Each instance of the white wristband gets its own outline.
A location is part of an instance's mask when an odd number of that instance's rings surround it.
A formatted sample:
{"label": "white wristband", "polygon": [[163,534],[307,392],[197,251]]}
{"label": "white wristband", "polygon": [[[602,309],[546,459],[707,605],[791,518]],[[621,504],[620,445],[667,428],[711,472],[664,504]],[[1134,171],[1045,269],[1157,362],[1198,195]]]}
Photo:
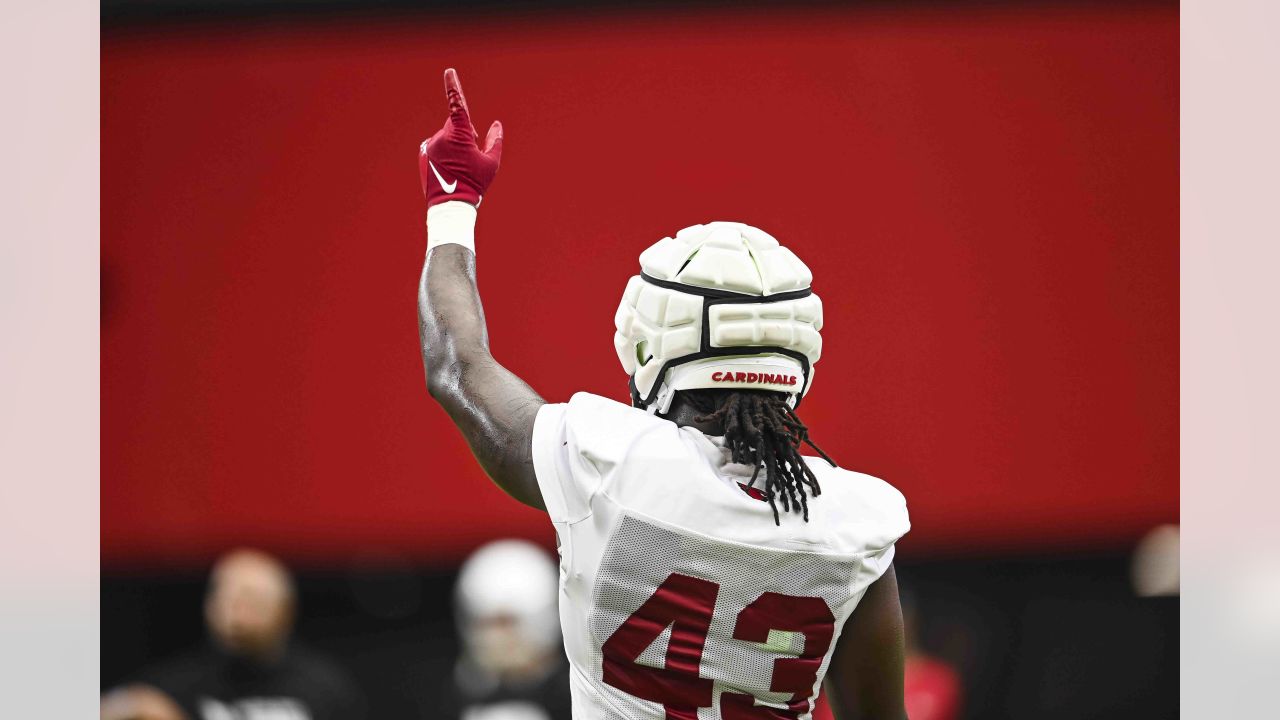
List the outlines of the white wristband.
{"label": "white wristband", "polygon": [[448,201],[429,207],[427,213],[428,251],[443,244],[459,244],[475,253],[474,231],[477,215],[476,207],[464,201]]}

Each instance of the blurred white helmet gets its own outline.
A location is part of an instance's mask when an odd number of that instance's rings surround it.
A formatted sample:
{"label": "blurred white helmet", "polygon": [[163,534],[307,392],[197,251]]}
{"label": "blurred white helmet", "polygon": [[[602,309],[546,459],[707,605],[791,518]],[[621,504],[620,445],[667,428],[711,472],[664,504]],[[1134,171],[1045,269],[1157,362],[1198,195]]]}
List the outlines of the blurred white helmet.
{"label": "blurred white helmet", "polygon": [[488,670],[498,672],[537,661],[560,645],[560,631],[557,606],[558,592],[558,568],[547,553],[536,545],[522,540],[498,540],[485,545],[473,553],[463,565],[455,590],[458,623],[465,646],[472,659]]}
{"label": "blurred white helmet", "polygon": [[740,222],[716,222],[688,227],[646,249],[640,256],[641,274],[630,279],[615,317],[615,350],[630,379],[632,405],[665,414],[676,391],[703,388],[747,388],[788,393],[794,408],[812,384],[813,368],[821,354],[822,305],[810,288],[812,273],[797,256],[764,231]]}

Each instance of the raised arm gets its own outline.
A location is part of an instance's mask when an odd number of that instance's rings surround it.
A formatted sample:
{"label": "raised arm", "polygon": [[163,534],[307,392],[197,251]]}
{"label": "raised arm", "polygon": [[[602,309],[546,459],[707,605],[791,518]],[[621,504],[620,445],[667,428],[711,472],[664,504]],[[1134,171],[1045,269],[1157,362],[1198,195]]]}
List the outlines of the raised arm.
{"label": "raised arm", "polygon": [[841,633],[824,685],[829,695],[833,712],[837,720],[905,720],[904,693],[904,629],[895,571],[891,565],[889,570],[868,589]]}
{"label": "raised arm", "polygon": [[444,75],[450,115],[443,128],[421,145],[419,157],[420,175],[427,204],[428,247],[418,293],[420,341],[429,393],[443,406],[463,434],[476,457],[490,478],[512,497],[535,508],[545,510],[532,465],[532,436],[534,420],[544,401],[527,384],[496,361],[490,353],[485,319],[477,288],[474,234],[477,206],[497,172],[502,151],[502,126],[496,121],[489,130],[483,151],[476,145],[477,137],[455,70],[449,68]]}

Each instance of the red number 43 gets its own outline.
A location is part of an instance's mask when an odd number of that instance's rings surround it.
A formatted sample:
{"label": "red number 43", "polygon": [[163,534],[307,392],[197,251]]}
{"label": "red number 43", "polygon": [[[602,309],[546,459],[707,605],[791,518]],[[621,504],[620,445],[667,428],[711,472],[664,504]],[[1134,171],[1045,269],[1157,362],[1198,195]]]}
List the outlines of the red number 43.
{"label": "red number 43", "polygon": [[[713,705],[713,681],[700,676],[701,660],[720,585],[713,582],[672,572],[655,591],[602,645],[604,682],[641,699],[663,704],[668,720],[696,720],[698,708]],[[819,668],[833,640],[835,619],[823,599],[766,592],[737,614],[732,638],[755,643],[767,643],[770,630],[803,633],[805,643],[799,656],[775,659],[769,691],[792,693],[786,710],[755,704],[752,695],[727,692],[721,694],[721,720],[791,720],[808,711]],[[637,657],[670,625],[672,629],[663,669],[637,664]]]}

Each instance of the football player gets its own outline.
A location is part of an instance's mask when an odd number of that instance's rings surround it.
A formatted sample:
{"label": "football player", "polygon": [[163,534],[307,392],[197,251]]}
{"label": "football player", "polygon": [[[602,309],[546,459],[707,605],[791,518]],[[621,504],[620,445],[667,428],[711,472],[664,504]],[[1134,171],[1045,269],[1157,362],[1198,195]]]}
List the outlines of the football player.
{"label": "football player", "polygon": [[[810,388],[821,347],[822,309],[806,265],[772,236],[747,224],[718,222],[686,228],[642,252],[640,274],[628,280],[615,320],[614,346],[629,378],[631,406],[582,392],[565,404],[549,404],[491,355],[476,280],[475,224],[478,206],[500,168],[504,128],[495,121],[480,144],[455,70],[444,72],[448,119],[419,149],[420,176],[427,206],[428,247],[419,292],[420,336],[428,389],[456,423],[488,476],[516,500],[549,513],[560,543],[559,614],[569,662],[574,718],[722,720],[809,718],[824,679],[838,718],[903,718],[903,628],[892,560],[895,542],[910,528],[904,498],[878,478],[838,468],[812,441],[796,410]],[[802,456],[805,443],[822,458]]]}
{"label": "football player", "polygon": [[[557,610],[557,568],[545,551],[524,540],[504,539],[491,542],[477,550],[463,564],[455,590],[455,609],[464,651],[455,668],[452,716],[459,720],[566,720],[571,716],[568,672],[563,654]],[[429,717],[447,717],[437,709]]]}

